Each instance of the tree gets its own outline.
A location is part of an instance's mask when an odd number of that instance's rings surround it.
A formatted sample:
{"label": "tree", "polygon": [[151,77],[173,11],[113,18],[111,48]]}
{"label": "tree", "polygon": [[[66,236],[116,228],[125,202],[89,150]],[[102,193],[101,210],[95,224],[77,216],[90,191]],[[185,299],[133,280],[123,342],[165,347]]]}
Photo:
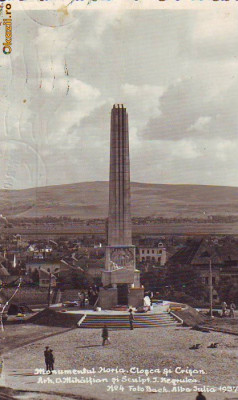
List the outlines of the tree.
{"label": "tree", "polygon": [[229,277],[224,277],[219,281],[219,285],[217,285],[216,289],[219,296],[220,301],[226,301],[227,303],[236,302],[234,303],[238,304],[238,283],[231,278]]}
{"label": "tree", "polygon": [[164,290],[165,284],[165,272],[164,268],[155,268],[151,267],[148,271],[142,272],[141,271],[140,279],[142,286],[143,284],[146,290],[150,290],[154,292],[159,292],[162,294]]}
{"label": "tree", "polygon": [[39,285],[39,273],[37,269],[34,269],[33,272],[31,272],[30,276],[32,280],[33,283],[37,285]]}
{"label": "tree", "polygon": [[175,291],[182,292],[189,296],[191,296],[198,300],[202,300],[207,294],[207,288],[203,283],[198,271],[191,265],[187,265],[183,266],[179,265],[169,265],[167,271],[166,280],[166,285],[173,289]]}

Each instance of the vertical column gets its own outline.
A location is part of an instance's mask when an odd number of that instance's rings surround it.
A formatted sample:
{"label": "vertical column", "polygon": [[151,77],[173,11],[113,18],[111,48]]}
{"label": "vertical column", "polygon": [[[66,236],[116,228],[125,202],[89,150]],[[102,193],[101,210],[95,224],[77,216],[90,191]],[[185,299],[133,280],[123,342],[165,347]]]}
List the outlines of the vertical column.
{"label": "vertical column", "polygon": [[131,226],[130,203],[130,176],[129,153],[128,116],[123,105],[114,105],[111,114],[111,133],[110,156],[110,171],[109,194],[109,207],[108,230],[108,245],[131,245]]}

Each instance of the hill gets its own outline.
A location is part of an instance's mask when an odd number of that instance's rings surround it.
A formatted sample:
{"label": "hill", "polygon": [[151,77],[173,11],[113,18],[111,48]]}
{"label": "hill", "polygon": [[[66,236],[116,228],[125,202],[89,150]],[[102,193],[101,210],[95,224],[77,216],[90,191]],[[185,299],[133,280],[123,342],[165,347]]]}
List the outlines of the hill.
{"label": "hill", "polygon": [[[204,218],[208,215],[238,215],[238,187],[190,185],[148,184],[142,183],[131,183],[132,216],[144,217],[149,216]],[[86,182],[71,184],[59,185],[19,190],[0,190],[0,214],[8,216],[30,217],[53,216],[64,216],[84,218],[102,218],[107,216],[108,210],[108,182],[99,181],[101,182]]]}

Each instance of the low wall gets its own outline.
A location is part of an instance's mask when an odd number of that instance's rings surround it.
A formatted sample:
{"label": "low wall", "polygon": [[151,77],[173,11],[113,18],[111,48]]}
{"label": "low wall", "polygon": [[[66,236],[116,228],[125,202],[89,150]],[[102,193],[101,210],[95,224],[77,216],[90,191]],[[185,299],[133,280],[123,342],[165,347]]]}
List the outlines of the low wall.
{"label": "low wall", "polygon": [[72,328],[77,327],[77,324],[84,315],[85,314],[69,314],[61,312],[59,312],[49,309],[44,309],[30,318],[28,319],[27,323],[33,323],[37,325],[51,326],[62,327]]}
{"label": "low wall", "polygon": [[183,320],[183,325],[186,326],[195,327],[196,325],[200,325],[204,323],[205,319],[197,310],[189,306],[186,306],[186,308],[178,311],[173,311],[173,314]]}
{"label": "low wall", "polygon": [[[47,304],[48,300],[48,288],[21,287],[13,298],[12,302],[17,303],[24,303],[28,305],[40,305]],[[78,300],[78,291],[80,290],[74,289],[68,289],[61,291],[61,302],[67,301]],[[2,292],[5,300],[10,299],[16,289],[17,288],[4,288]]]}

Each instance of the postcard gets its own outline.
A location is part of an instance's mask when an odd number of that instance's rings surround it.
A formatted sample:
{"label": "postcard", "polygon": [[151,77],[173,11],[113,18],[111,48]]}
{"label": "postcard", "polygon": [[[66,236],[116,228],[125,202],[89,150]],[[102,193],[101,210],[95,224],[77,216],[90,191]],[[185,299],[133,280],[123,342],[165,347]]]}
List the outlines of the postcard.
{"label": "postcard", "polygon": [[1,89],[0,182],[0,399],[85,399],[105,400],[110,399],[215,400],[238,399],[237,371],[238,341],[238,182],[237,174],[238,3],[233,0],[0,0],[0,85]]}

